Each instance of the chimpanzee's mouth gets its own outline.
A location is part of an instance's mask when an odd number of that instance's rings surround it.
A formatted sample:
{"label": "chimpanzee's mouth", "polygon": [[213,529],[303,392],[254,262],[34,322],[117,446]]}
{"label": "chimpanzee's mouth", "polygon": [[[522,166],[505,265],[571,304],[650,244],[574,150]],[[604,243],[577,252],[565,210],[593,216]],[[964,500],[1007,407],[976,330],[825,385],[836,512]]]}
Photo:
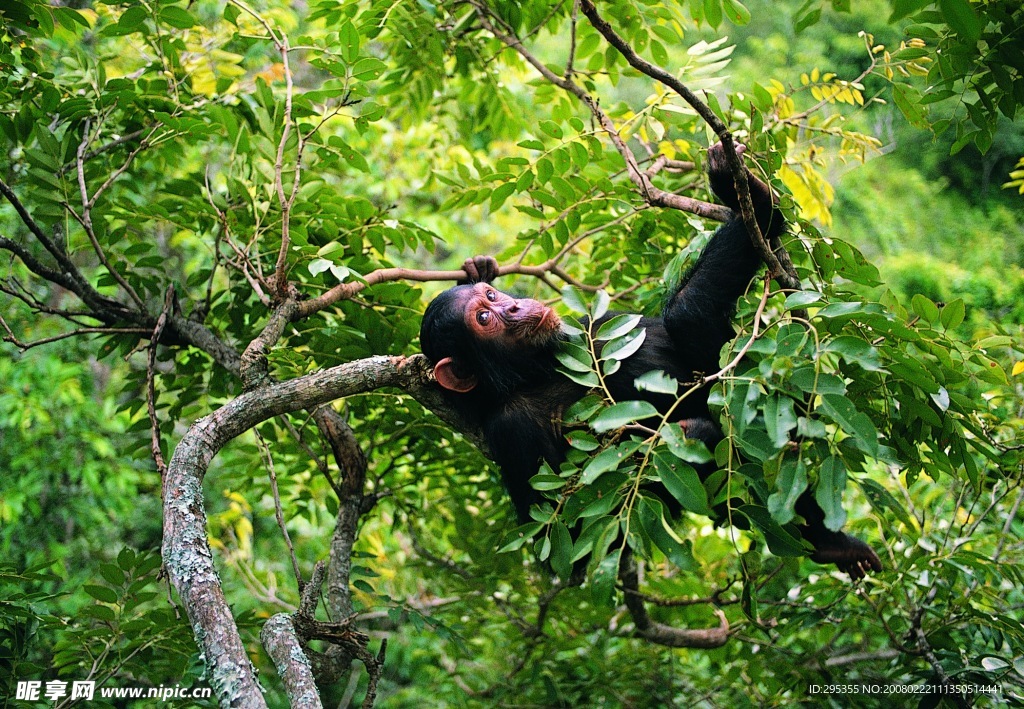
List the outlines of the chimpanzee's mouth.
{"label": "chimpanzee's mouth", "polygon": [[[536,334],[546,329],[554,329],[560,325],[560,321],[557,315],[552,308],[547,307],[530,334]],[[549,319],[549,318],[553,318],[554,322],[546,327],[545,326]]]}

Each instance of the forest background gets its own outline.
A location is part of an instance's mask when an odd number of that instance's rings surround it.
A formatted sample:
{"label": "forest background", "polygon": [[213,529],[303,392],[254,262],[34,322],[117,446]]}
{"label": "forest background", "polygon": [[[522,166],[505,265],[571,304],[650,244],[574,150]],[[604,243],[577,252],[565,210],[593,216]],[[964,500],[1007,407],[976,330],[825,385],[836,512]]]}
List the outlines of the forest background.
{"label": "forest background", "polygon": [[[926,688],[922,705],[1024,703],[1022,418],[1024,406],[1024,13],[1016,2],[950,0],[610,2],[589,13],[584,2],[124,2],[9,0],[0,9],[0,703],[15,707],[17,681],[94,680],[101,686],[213,686],[217,700],[248,705],[515,706],[792,705],[817,685],[889,685],[857,701],[891,707],[891,686]],[[713,398],[729,437],[716,453],[725,473],[701,486],[685,463],[697,454],[626,402],[594,401],[570,465],[533,480],[552,503],[519,528],[472,428],[437,401],[414,353],[424,303],[456,279],[463,259],[482,252],[513,268],[497,285],[557,303],[563,315],[615,308],[652,313],[720,220],[702,175],[704,149],[728,135],[747,146],[748,163],[777,189],[794,227],[775,281],[751,285]],[[887,569],[858,584],[805,559],[791,531],[794,499],[810,487],[830,519],[873,543]],[[745,489],[747,533],[713,528],[707,507]],[[667,486],[689,513],[672,523],[635,482],[676,475]],[[615,357],[567,362],[574,375],[597,385]],[[679,468],[605,456],[641,447]],[[590,555],[588,582],[565,588],[572,561]],[[614,541],[621,534],[641,562],[632,578]],[[638,333],[620,333],[624,352]]]}

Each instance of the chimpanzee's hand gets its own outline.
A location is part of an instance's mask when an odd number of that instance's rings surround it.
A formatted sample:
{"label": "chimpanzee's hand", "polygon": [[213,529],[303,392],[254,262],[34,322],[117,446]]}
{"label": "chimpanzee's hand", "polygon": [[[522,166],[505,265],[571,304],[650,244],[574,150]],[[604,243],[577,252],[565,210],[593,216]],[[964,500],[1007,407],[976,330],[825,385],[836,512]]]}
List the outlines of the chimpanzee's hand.
{"label": "chimpanzee's hand", "polygon": [[[708,172],[712,177],[720,175],[730,175],[730,168],[729,168],[723,144],[719,142],[709,148],[707,154],[707,166]],[[746,150],[745,146],[739,143],[734,143],[736,151],[738,156],[742,156]]]}
{"label": "chimpanzee's hand", "polygon": [[[725,149],[720,142],[708,149],[706,161],[710,185],[713,191],[724,204],[734,210],[739,210],[739,200],[734,179],[726,158]],[[773,206],[777,203],[777,199],[768,185],[751,173],[749,169],[744,168],[743,173],[747,179],[747,184],[756,213],[768,215]],[[742,157],[746,150],[745,146],[739,143],[735,143],[737,155]],[[759,223],[763,217],[758,216]],[[768,227],[766,222],[762,229]]]}
{"label": "chimpanzee's hand", "polygon": [[499,267],[497,261],[493,257],[480,255],[466,260],[463,265],[463,269],[468,277],[457,282],[461,285],[482,282],[489,283],[497,277]]}

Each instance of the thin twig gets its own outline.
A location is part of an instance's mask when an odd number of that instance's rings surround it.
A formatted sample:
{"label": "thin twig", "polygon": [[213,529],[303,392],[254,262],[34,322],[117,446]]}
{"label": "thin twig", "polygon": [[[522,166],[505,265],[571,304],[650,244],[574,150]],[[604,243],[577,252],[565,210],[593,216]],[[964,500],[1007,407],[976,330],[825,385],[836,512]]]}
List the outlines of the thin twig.
{"label": "thin twig", "polygon": [[[576,97],[587,107],[625,161],[629,178],[638,188],[645,201],[650,205],[670,208],[725,222],[733,213],[726,207],[667,192],[654,186],[640,167],[635,156],[622,139],[610,117],[600,108],[596,99],[576,83],[567,78],[558,76],[526,48],[519,39],[509,32],[503,32],[494,23],[500,21],[487,6],[476,0],[471,0],[471,4],[477,9],[481,25],[504,44],[518,53],[548,81]],[[585,0],[581,0],[584,11],[586,7]]]}
{"label": "thin twig", "polygon": [[29,349],[77,336],[89,334],[136,334],[140,335],[151,334],[149,330],[142,328],[117,328],[87,327],[30,342],[24,342],[18,339],[1,315],[0,324],[8,334],[2,337],[3,341],[9,342],[23,352]]}
{"label": "thin twig", "polygon": [[[118,283],[138,306],[139,310],[145,312],[146,308],[145,303],[117,270],[113,268],[104,250],[100,244],[93,226],[91,215],[94,199],[90,198],[85,177],[84,164],[84,156],[91,139],[90,132],[90,121],[86,120],[83,131],[83,137],[77,149],[76,156],[76,166],[82,204],[82,214],[78,215],[69,205],[68,210],[83,227],[90,242],[97,256],[107,271]],[[128,169],[126,163],[123,169]],[[133,154],[137,153],[138,148]]]}
{"label": "thin twig", "polygon": [[155,373],[157,348],[175,299],[175,290],[173,284],[167,290],[163,308],[152,334],[148,348],[147,365],[147,380],[146,393],[147,413],[150,421],[151,437],[151,453],[162,481],[166,477],[167,467],[162,453],[160,431],[156,408]]}
{"label": "thin twig", "polygon": [[302,589],[304,583],[292,542],[285,523],[278,485],[275,467],[269,445],[260,433],[254,429],[256,436],[265,459],[275,507],[275,514],[278,526],[281,530],[291,561],[298,588]]}

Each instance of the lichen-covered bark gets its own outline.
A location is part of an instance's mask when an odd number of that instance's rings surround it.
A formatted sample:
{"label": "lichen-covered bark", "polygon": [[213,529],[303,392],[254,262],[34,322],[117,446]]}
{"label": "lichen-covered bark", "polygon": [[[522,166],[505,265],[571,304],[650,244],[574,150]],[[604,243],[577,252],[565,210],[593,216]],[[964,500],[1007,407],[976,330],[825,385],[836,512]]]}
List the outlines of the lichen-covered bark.
{"label": "lichen-covered bark", "polygon": [[206,536],[207,521],[202,496],[202,481],[211,459],[230,440],[273,416],[318,406],[337,398],[386,387],[396,387],[412,390],[428,388],[430,368],[423,357],[373,357],[335,367],[245,393],[192,425],[177,447],[169,465],[164,487],[164,522],[163,557],[170,577],[181,598],[210,671],[210,682],[222,706],[241,707],[265,707],[265,701],[223,593]]}

